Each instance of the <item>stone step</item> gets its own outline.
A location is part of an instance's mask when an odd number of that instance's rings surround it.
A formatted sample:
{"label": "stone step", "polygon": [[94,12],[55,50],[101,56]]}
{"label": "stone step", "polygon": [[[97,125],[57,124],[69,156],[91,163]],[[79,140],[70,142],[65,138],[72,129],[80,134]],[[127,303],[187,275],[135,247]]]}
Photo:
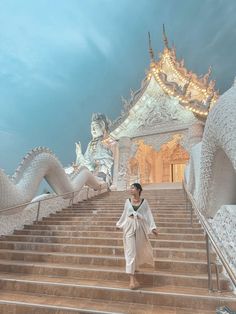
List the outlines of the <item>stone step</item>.
{"label": "stone step", "polygon": [[[107,232],[105,231],[115,232],[115,225],[113,226],[100,226],[80,224],[68,225],[57,225],[59,224],[51,225],[36,224],[32,225],[27,225],[24,227],[25,231],[30,230],[38,230],[45,231],[43,230],[53,231],[51,230],[60,231],[86,231],[84,230],[91,231],[102,231]],[[161,226],[164,224],[158,224],[158,229],[160,232],[179,233],[201,234],[204,231],[200,228],[194,227],[195,228],[190,227],[188,223],[186,227],[177,226],[179,227],[173,226],[169,225],[171,224],[166,224],[166,226]]]}
{"label": "stone step", "polygon": [[[76,206],[76,204],[82,205],[83,204],[96,204],[100,203],[109,204],[120,204],[124,205],[125,201],[130,198],[129,194],[124,197],[119,199],[114,198],[106,199],[90,199],[86,201],[75,203],[69,206]],[[157,203],[176,204],[184,204],[186,203],[186,199],[182,197],[164,197],[166,198],[160,197],[154,197],[152,198],[147,196],[147,197],[144,196],[148,203]]]}
{"label": "stone step", "polygon": [[[158,202],[156,201],[162,202],[166,202],[170,201],[170,203],[173,203],[174,201],[179,202],[186,202],[186,198],[180,195],[168,195],[164,196],[156,195],[152,196],[148,195],[142,195],[141,198],[145,198],[148,202]],[[101,199],[91,198],[85,201],[79,202],[79,204],[84,203],[94,203],[105,202],[103,203],[109,202],[107,203],[114,202],[121,203],[125,201],[131,197],[129,194],[127,194],[121,197],[109,197]]]}
{"label": "stone step", "polygon": [[[50,235],[50,232],[45,235],[40,235],[38,231],[36,234],[32,234],[29,236],[27,232],[26,234],[28,235],[24,235],[26,230],[16,230],[13,235],[5,236],[4,236],[0,239],[4,240],[5,239],[14,240],[14,238],[17,242],[18,237],[23,237],[24,241],[27,239],[42,239],[36,241],[41,241],[48,242],[50,238],[55,238],[53,239],[62,238],[75,239],[82,238],[86,238],[84,239],[91,238],[105,239],[114,238],[111,233],[97,232],[89,232],[85,231],[77,232],[64,232],[62,232],[61,236],[58,232],[58,235]],[[164,233],[164,232],[158,234],[158,240],[169,240],[194,241],[198,241],[205,242],[205,239],[203,234],[194,234],[196,235],[188,234],[178,234],[172,233],[174,234]],[[120,231],[115,234],[115,238],[119,238],[121,241],[122,237],[122,235]],[[23,238],[19,238],[20,241]],[[32,242],[34,241],[36,240],[32,240]]]}
{"label": "stone step", "polygon": [[[83,214],[88,213],[90,214],[96,212],[96,211],[103,214],[120,215],[122,214],[124,207],[117,207],[117,208],[98,206],[90,206],[92,207],[78,208],[65,210],[64,208],[61,213],[67,213],[67,214],[71,213],[76,214]],[[151,207],[152,213],[154,215],[161,214],[172,215],[176,215],[187,214],[191,215],[191,211],[185,211],[187,210],[183,207],[176,208],[170,208],[162,207],[164,208],[158,207]]]}
{"label": "stone step", "polygon": [[[43,252],[55,252],[73,254],[94,254],[100,256],[106,255],[117,256],[123,256],[124,254],[123,246],[94,245],[84,244],[85,245],[79,244],[61,244],[35,243],[9,242],[4,242],[0,242],[0,252],[2,251],[19,250]],[[182,259],[195,260],[206,260],[206,250],[204,250],[189,248],[157,247],[159,248],[153,247],[153,254],[154,258]]]}
{"label": "stone step", "polygon": [[110,301],[117,302],[121,301],[128,304],[131,302],[137,304],[152,304],[156,306],[164,306],[186,308],[199,310],[203,309],[214,310],[223,303],[230,306],[234,311],[236,304],[235,298],[226,292],[221,294],[215,293],[214,294],[210,293],[205,289],[187,288],[168,286],[169,287],[143,286],[142,289],[134,291],[127,289],[127,286],[118,282],[110,282],[99,280],[91,280],[56,278],[51,278],[47,276],[42,276],[22,275],[11,277],[6,274],[0,278],[1,292],[8,291],[15,293],[36,293],[40,295],[46,294],[52,296],[56,296],[62,299],[70,297],[71,298],[79,298],[94,299],[106,302]]}
{"label": "stone step", "polygon": [[[143,195],[142,197],[146,199],[149,203],[161,202],[171,204],[177,203],[181,203],[185,204],[186,203],[186,199],[182,197],[174,196],[169,196],[163,197],[157,196],[153,197],[145,196]],[[116,203],[120,204],[124,204],[125,201],[131,197],[128,194],[121,198],[112,198],[96,199],[92,198],[82,202],[74,203],[71,205],[69,206],[73,206],[77,204],[82,205],[80,204],[85,204],[104,203],[112,203],[116,204]]]}
{"label": "stone step", "polygon": [[[60,230],[35,230],[27,229],[29,230],[24,229],[26,230],[15,230],[14,233],[16,235],[39,235],[47,237],[50,236],[70,236],[74,237],[85,236],[91,236],[96,237],[94,236],[103,237],[111,237],[118,236],[122,239],[122,232],[120,231],[109,231],[85,230],[76,231],[66,230],[68,231]],[[165,238],[167,233],[167,236],[171,236],[172,233],[175,238],[176,234],[183,237],[188,236],[198,236],[200,239],[203,238],[203,232],[198,231],[198,229],[193,229],[189,228],[189,230],[186,230],[186,228],[178,229],[159,228],[158,230],[159,230],[158,238],[161,239],[164,233]],[[195,230],[198,232],[193,232],[193,230]]]}
{"label": "stone step", "polygon": [[[193,228],[190,223],[190,211],[186,207],[183,191],[162,191],[142,193],[148,200],[159,229],[158,237],[151,236],[150,240],[153,247],[155,265],[154,269],[142,269],[137,273],[137,277],[141,284],[141,289],[134,291],[128,289],[129,276],[125,272],[125,261],[123,251],[122,232],[115,229],[115,224],[122,212],[128,193],[111,192],[74,205],[21,230],[15,231],[13,235],[0,237],[0,313],[14,314],[51,313],[57,314],[82,313],[90,313],[181,314],[213,314],[217,306],[226,305],[235,309],[235,298],[229,290],[228,282],[221,272],[219,277],[223,293],[208,293],[208,282],[205,243],[204,234],[196,216],[193,214]],[[216,288],[215,268],[212,266],[214,288]],[[216,256],[212,255],[213,261]]]}
{"label": "stone step", "polygon": [[[104,300],[95,300],[80,298],[67,298],[63,297],[58,300],[58,297],[52,296],[40,296],[35,294],[15,293],[5,291],[0,293],[0,309],[1,313],[6,314],[64,314],[134,314],[177,314],[191,314],[193,313],[191,308],[179,308],[155,305],[142,304],[138,303],[138,304],[133,303],[129,304],[119,301],[117,302],[109,300],[109,302],[104,302]],[[194,309],[194,314],[215,314],[215,311],[200,310]]]}
{"label": "stone step", "polygon": [[[172,198],[185,200],[185,196],[184,193],[142,193],[141,197],[147,198],[148,200],[163,199],[172,199]],[[112,193],[111,194],[104,197],[98,196],[100,197],[94,197],[87,200],[84,202],[94,202],[103,200],[104,201],[115,200],[119,201],[130,197],[130,193],[118,194],[117,195]]]}
{"label": "stone step", "polygon": [[[51,218],[56,217],[59,219],[64,217],[67,218],[73,217],[77,218],[84,217],[79,214],[83,214],[86,213],[93,216],[93,215],[99,219],[105,218],[110,219],[108,218],[112,219],[120,217],[122,211],[111,213],[110,211],[105,211],[87,210],[86,212],[84,211],[76,211],[78,212],[72,211],[66,211],[58,212],[54,214],[51,214],[48,218],[53,217]],[[173,219],[171,218],[182,219],[190,219],[191,215],[191,213],[186,213],[186,210],[181,213],[174,212],[172,213],[161,211],[155,211],[157,212],[152,215],[157,218],[168,218]],[[193,214],[193,218],[197,218],[197,216]]]}
{"label": "stone step", "polygon": [[[98,224],[99,223],[109,223],[115,224],[119,218],[120,217],[105,217],[98,215],[92,217],[90,216],[89,218],[85,217],[62,216],[58,217],[59,216],[51,216],[43,219],[42,221],[45,222],[82,222],[90,220],[90,221],[94,221]],[[153,219],[159,223],[171,222],[170,223],[190,223],[190,220],[185,218],[181,218],[175,217],[168,218],[159,216],[157,216]],[[193,221],[196,224],[198,222],[197,218],[194,218]]]}
{"label": "stone step", "polygon": [[[85,201],[77,203],[75,203],[69,206],[69,208],[79,207],[88,206],[100,205],[103,206],[105,205],[110,206],[119,206],[124,207],[125,201],[126,203],[127,198],[125,198],[121,200],[108,200],[92,201],[94,200],[89,201]],[[150,206],[153,205],[159,205],[161,206],[166,205],[172,207],[177,205],[178,206],[184,206],[186,205],[186,201],[184,200],[179,200],[175,198],[171,199],[155,199],[153,200],[147,199],[147,203],[148,202]]]}
{"label": "stone step", "polygon": [[[72,208],[67,209],[70,210],[77,210],[96,209],[101,209],[113,211],[118,210],[123,210],[124,206],[124,204],[119,205],[117,204],[91,204],[89,205],[83,204],[83,206],[75,206]],[[173,204],[172,206],[165,204],[161,205],[161,204],[154,203],[156,204],[149,204],[150,208],[153,210],[163,210],[167,211],[172,210],[170,211],[177,210],[175,211],[182,210],[186,210],[185,205],[184,203],[183,205]]]}
{"label": "stone step", "polygon": [[[42,263],[36,262],[0,260],[0,276],[8,273],[13,276],[13,273],[23,274],[42,275],[40,276],[60,277],[83,279],[91,279],[124,282],[127,287],[129,279],[123,267],[116,267],[102,266],[96,267],[92,265],[65,264],[63,265],[52,263]],[[189,275],[180,272],[176,273],[165,271],[152,271],[142,270],[136,274],[139,282],[145,285],[151,285],[160,287],[167,286],[186,286],[207,289],[208,287],[208,278],[206,274],[200,274],[190,273]],[[220,273],[220,283],[221,289],[225,291],[230,289],[227,279]],[[217,289],[216,277],[213,273],[213,287]]]}
{"label": "stone step", "polygon": [[[89,206],[85,204],[82,204],[84,205],[65,208],[62,209],[62,211],[68,211],[73,212],[87,210],[92,210],[93,208],[104,209],[104,211],[122,211],[124,208],[124,204],[120,205],[118,205],[112,204],[108,206],[104,206],[103,204],[99,205],[94,204]],[[166,212],[167,212],[170,210],[175,210],[178,212],[182,210],[183,211],[186,213],[186,210],[190,210],[188,211],[190,212],[191,207],[186,208],[186,205],[178,205],[174,204],[173,206],[170,206],[166,204],[161,205],[156,203],[152,205],[149,204],[152,210],[162,210]]]}
{"label": "stone step", "polygon": [[[85,223],[84,221],[76,220],[45,220],[37,222],[33,225],[27,225],[24,227],[29,228],[34,228],[35,226],[42,227],[42,228],[46,226],[50,227],[53,226],[66,226],[64,227],[73,226],[77,226],[78,228],[83,227],[85,227]],[[191,227],[190,222],[181,222],[167,221],[167,222],[159,220],[157,223],[158,228],[159,227],[169,227],[180,228]],[[117,221],[118,220],[114,220],[111,224],[109,221],[98,221],[95,219],[88,219],[86,222],[86,227],[95,227],[93,226],[104,228],[108,227],[109,228],[113,225],[114,227]],[[192,226],[194,228],[201,228],[201,227],[200,223],[198,223],[194,222]]]}
{"label": "stone step", "polygon": [[[86,205],[88,204],[73,205],[73,207],[63,208],[64,211],[70,211],[87,209],[91,209],[95,207],[99,208],[103,208],[106,210],[119,210],[119,209],[123,210],[124,206],[124,202],[123,204],[112,203],[114,204],[94,204]],[[166,210],[164,211],[172,210],[176,210],[176,211],[180,210],[187,211],[185,210],[190,210],[191,208],[189,205],[187,208],[186,204],[180,204],[176,203],[172,204],[161,204],[156,202],[156,203],[151,204],[149,203],[150,208],[156,210]]]}
{"label": "stone step", "polygon": [[[123,202],[118,202],[114,200],[115,201],[107,202],[93,202],[89,203],[85,202],[81,203],[76,203],[68,207],[68,209],[82,208],[86,207],[87,208],[96,206],[101,207],[118,208],[124,208],[124,207],[126,200],[121,201]],[[151,208],[154,207],[165,207],[172,208],[179,207],[186,208],[186,202],[182,202],[174,200],[172,201],[174,202],[166,201],[167,202],[163,201],[156,200],[151,202],[149,200],[148,203]]]}
{"label": "stone step", "polygon": [[[99,217],[97,216],[105,217],[118,218],[122,215],[122,210],[114,211],[107,210],[107,211],[99,209],[95,209],[91,210],[85,210],[62,212],[58,215],[60,216],[66,216],[83,217]],[[161,211],[157,210],[159,211],[153,211],[153,217],[165,216],[166,217],[189,217],[190,220],[191,214],[192,213],[186,213],[186,211]],[[194,214],[193,217],[197,217]]]}
{"label": "stone step", "polygon": [[[148,193],[144,192],[146,193],[142,193],[142,197],[149,199],[147,200],[164,199],[170,199],[172,198],[181,199],[185,200],[185,196],[184,193],[163,193],[165,192],[160,193],[156,193],[150,192],[152,193]],[[127,192],[123,194],[114,194],[113,192],[109,195],[107,195],[103,197],[99,195],[100,196],[90,198],[84,202],[89,202],[102,201],[100,200],[106,201],[113,200],[117,200],[117,201],[125,199],[130,197],[130,193],[128,192]]]}
{"label": "stone step", "polygon": [[[168,197],[164,198],[158,197],[152,198],[148,197],[145,199],[149,202],[147,203],[161,203],[174,204],[178,204],[180,203],[185,204],[187,199],[175,197]],[[77,203],[78,204],[80,205],[85,204],[101,204],[99,203],[108,204],[120,204],[124,205],[125,201],[131,196],[127,195],[128,196],[120,199],[105,199],[101,200],[97,199],[98,200],[92,199]],[[76,206],[76,204],[75,202],[74,204],[70,206]]]}
{"label": "stone step", "polygon": [[[76,263],[81,264],[92,265],[115,266],[124,267],[125,263],[124,257],[122,256],[100,255],[102,256],[91,254],[74,254],[55,252],[34,252],[27,250],[10,250],[2,249],[0,252],[0,259],[13,260],[21,260],[39,262],[67,264],[71,263],[75,264]],[[207,266],[206,261],[200,260],[194,261],[194,260],[185,258],[181,260],[182,259],[154,258],[155,265],[155,269],[162,270],[166,270],[170,271],[177,272],[195,273],[202,274],[207,272]],[[214,266],[211,270],[215,271]]]}
{"label": "stone step", "polygon": [[[126,201],[126,199],[125,199],[120,202],[117,202],[116,200],[108,202],[107,201],[93,202],[89,202],[75,203],[72,205],[67,208],[71,208],[69,209],[77,208],[90,207],[97,206],[115,208],[119,207],[120,208],[124,207],[124,205]],[[181,207],[185,208],[186,207],[186,203],[184,200],[184,202],[173,199],[173,201],[165,200],[167,201],[162,200],[148,201],[148,203],[150,207],[154,206],[154,207],[158,206],[162,207],[166,206],[171,208],[174,207]]]}
{"label": "stone step", "polygon": [[[146,190],[143,190],[142,195],[142,197],[149,198],[154,198],[159,197],[157,198],[176,197],[180,197],[185,198],[185,194],[183,190],[180,190],[182,191],[175,193],[176,192],[163,191],[165,190],[154,192],[156,193],[148,193],[150,192]],[[119,193],[121,192],[115,193],[114,191],[109,194],[97,195],[93,197],[88,199],[87,201],[89,200],[116,199],[116,198],[119,199],[130,197],[130,193],[129,190],[128,190],[121,194]]]}
{"label": "stone step", "polygon": [[[163,193],[157,194],[159,193],[154,194],[142,193],[141,197],[144,198],[145,198],[149,201],[150,200],[161,200],[176,199],[176,200],[180,199],[184,201],[186,199],[184,194],[182,193],[178,194],[166,193],[168,194]],[[121,201],[131,197],[132,196],[128,193],[124,193],[126,194],[120,195],[111,194],[110,196],[102,197],[96,197],[88,198],[90,199],[83,201],[86,202],[105,201],[113,200],[114,201]]]}
{"label": "stone step", "polygon": [[[44,236],[40,237],[28,236],[17,236],[7,236],[4,238],[0,239],[0,248],[6,248],[6,245],[14,245],[18,245],[21,243],[43,243],[47,244],[52,243],[69,244],[100,245],[107,246],[105,245],[119,246],[123,246],[123,240],[120,238],[110,238],[82,237],[76,238],[78,237],[48,237],[46,242]],[[177,239],[172,240],[150,239],[153,248],[157,248],[161,247],[176,248],[183,248],[206,249],[206,243],[203,241],[193,241],[175,240]]]}
{"label": "stone step", "polygon": [[[170,199],[180,199],[184,201],[186,199],[184,195],[185,194],[174,194],[170,193],[166,194],[151,194],[145,193],[140,196],[144,198],[145,198],[149,201],[150,200],[160,200],[164,199],[164,200],[169,198]],[[126,199],[131,197],[132,196],[128,193],[126,193],[122,195],[112,195],[104,197],[93,197],[86,200],[82,202],[100,201],[111,201],[109,200],[116,201],[122,201]],[[79,201],[81,202],[83,201]]]}

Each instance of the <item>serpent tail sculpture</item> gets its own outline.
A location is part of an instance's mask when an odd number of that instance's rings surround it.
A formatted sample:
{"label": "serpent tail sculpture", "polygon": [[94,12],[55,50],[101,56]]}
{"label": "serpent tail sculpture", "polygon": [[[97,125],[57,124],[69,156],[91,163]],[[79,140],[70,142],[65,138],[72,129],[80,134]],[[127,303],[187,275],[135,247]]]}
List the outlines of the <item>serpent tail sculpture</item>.
{"label": "serpent tail sculpture", "polygon": [[101,183],[85,166],[77,173],[72,176],[67,175],[62,165],[58,159],[48,148],[38,147],[29,152],[23,159],[19,166],[12,177],[6,175],[3,170],[0,170],[0,209],[3,209],[29,202],[34,198],[38,190],[40,184],[43,179],[47,181],[56,194],[62,194],[74,191],[79,191],[85,184],[97,190],[101,187]]}

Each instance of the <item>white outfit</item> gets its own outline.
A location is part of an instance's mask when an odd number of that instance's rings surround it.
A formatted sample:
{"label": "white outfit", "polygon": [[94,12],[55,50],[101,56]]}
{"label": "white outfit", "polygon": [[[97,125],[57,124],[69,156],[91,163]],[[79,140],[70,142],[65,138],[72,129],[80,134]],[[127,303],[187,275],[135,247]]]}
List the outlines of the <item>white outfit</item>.
{"label": "white outfit", "polygon": [[127,199],[125,203],[124,210],[116,226],[123,229],[123,233],[124,249],[126,264],[126,272],[130,274],[134,274],[135,270],[138,270],[139,266],[143,264],[148,265],[153,267],[154,265],[152,247],[148,236],[156,227],[151,210],[145,198],[139,208],[135,211],[129,199]]}

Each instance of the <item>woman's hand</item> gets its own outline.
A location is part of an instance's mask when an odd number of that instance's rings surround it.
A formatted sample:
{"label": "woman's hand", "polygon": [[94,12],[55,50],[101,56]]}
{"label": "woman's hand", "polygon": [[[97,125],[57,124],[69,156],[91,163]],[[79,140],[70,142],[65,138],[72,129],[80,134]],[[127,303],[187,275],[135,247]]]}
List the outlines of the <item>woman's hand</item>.
{"label": "woman's hand", "polygon": [[156,237],[158,234],[158,233],[157,229],[152,229],[152,235],[153,233]]}

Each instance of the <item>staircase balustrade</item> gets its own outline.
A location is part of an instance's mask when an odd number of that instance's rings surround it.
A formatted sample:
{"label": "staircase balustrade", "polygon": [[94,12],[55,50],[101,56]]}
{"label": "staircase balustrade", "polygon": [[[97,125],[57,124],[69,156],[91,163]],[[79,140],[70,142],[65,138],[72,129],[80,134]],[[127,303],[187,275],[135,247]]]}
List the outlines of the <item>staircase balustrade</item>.
{"label": "staircase balustrade", "polygon": [[[10,213],[10,211],[20,208],[24,208],[30,205],[34,204],[38,204],[37,208],[36,221],[37,223],[39,219],[40,210],[42,202],[48,201],[54,199],[58,199],[56,198],[62,197],[69,200],[69,206],[73,206],[76,196],[80,197],[80,195],[85,193],[85,197],[86,198],[82,197],[82,200],[86,200],[96,195],[98,195],[103,194],[103,193],[108,191],[108,187],[105,189],[98,191],[96,191],[87,186],[79,190],[74,191],[56,195],[53,195],[44,199],[29,202],[20,204],[7,208],[2,209],[0,210],[0,214]],[[78,202],[80,199],[75,200]]]}
{"label": "staircase balustrade", "polygon": [[215,267],[216,272],[217,286],[217,291],[220,291],[219,272],[219,262],[212,262],[210,254],[212,248],[213,248],[217,256],[221,262],[227,273],[235,289],[236,287],[236,275],[225,257],[221,251],[214,238],[214,232],[212,228],[207,220],[198,208],[196,202],[191,194],[188,190],[186,185],[183,180],[183,187],[185,194],[186,205],[186,209],[189,209],[191,212],[191,219],[190,223],[193,227],[193,209],[198,217],[199,221],[203,228],[205,233],[206,243],[208,271],[208,287],[209,291],[214,291],[213,287],[212,274],[212,267]]}

